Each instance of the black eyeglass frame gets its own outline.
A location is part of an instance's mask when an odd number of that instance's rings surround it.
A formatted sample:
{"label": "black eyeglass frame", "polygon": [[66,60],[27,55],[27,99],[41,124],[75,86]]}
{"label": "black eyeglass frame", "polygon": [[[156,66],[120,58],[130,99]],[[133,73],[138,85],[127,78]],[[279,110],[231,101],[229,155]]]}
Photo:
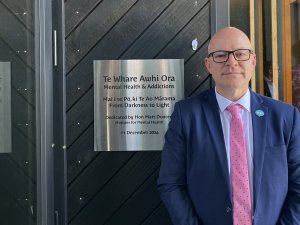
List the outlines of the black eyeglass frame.
{"label": "black eyeglass frame", "polygon": [[[250,55],[254,53],[254,51],[250,49],[237,49],[232,51],[220,50],[212,52],[207,55],[207,58],[212,57],[214,62],[219,63],[224,63],[228,61],[230,53],[231,54],[232,54],[235,60],[238,61],[248,61],[250,59]],[[242,59],[244,60],[238,59],[236,58],[234,53],[237,51],[239,51],[240,50],[247,50],[249,51],[249,55],[248,59]],[[219,62],[215,61],[215,58],[213,56],[214,53],[218,53],[216,52],[224,52],[228,53],[227,58],[225,61]]]}

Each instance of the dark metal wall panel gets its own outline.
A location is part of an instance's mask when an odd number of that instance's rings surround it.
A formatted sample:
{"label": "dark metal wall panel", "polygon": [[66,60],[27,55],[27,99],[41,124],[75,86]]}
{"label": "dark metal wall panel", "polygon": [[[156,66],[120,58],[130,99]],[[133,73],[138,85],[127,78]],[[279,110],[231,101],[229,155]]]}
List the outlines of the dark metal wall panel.
{"label": "dark metal wall panel", "polygon": [[[83,224],[88,223],[89,225],[104,224],[108,222],[120,208],[123,205],[131,199],[134,194],[138,192],[153,173],[153,171],[158,169],[159,165],[159,154],[148,152],[149,153],[139,152],[134,154],[122,168],[116,173],[110,179],[95,195],[90,201],[72,221],[70,224]],[[157,204],[158,206],[159,200],[157,195],[151,196],[143,196],[146,198],[146,202],[140,202],[136,207],[131,209],[133,213],[137,216],[142,213],[144,209],[150,208],[150,213]],[[121,224],[124,219],[128,219],[127,215],[123,218],[114,218],[119,220]],[[156,197],[157,201],[153,201],[153,197]],[[92,181],[91,183],[92,187],[94,185]]]}
{"label": "dark metal wall panel", "polygon": [[36,163],[36,153],[35,144],[28,139],[19,129],[19,128],[13,125],[12,130],[12,152],[6,157],[8,157],[17,164],[19,169],[22,170],[22,173],[35,183]]}
{"label": "dark metal wall panel", "polygon": [[11,11],[14,16],[19,19],[28,30],[32,32],[34,31],[34,1],[27,1],[5,0],[1,0],[2,4],[6,6],[7,10]]}
{"label": "dark metal wall panel", "polygon": [[[152,216],[152,212],[156,209],[160,202],[159,196],[156,190],[156,186],[157,180],[158,170],[155,170],[153,174],[144,181],[128,198],[107,220],[106,225],[116,225],[120,224],[119,218],[123,218],[123,224],[140,224],[144,222],[147,218]],[[141,202],[147,203],[142,205],[144,206],[141,208]]]}
{"label": "dark metal wall panel", "polygon": [[75,29],[80,23],[82,21],[89,15],[89,13],[93,11],[93,9],[97,7],[102,1],[103,0],[91,0],[79,1],[75,0],[75,1],[70,0],[65,2],[65,18],[68,18],[65,22],[65,33],[66,37],[68,37],[71,31]]}
{"label": "dark metal wall panel", "polygon": [[[29,103],[34,106],[35,102],[35,75],[34,71],[31,67],[31,62],[30,64],[31,59],[27,61],[27,59],[32,57],[32,52],[29,52],[28,48],[24,47],[19,48],[17,43],[15,46],[14,42],[9,42],[3,38],[10,39],[10,36],[5,37],[4,38],[1,33],[0,38],[0,61],[7,61],[11,62],[11,73],[12,75],[11,80],[12,88]],[[21,41],[22,43],[26,37],[27,32],[19,34],[19,39],[14,40],[17,42]],[[10,32],[10,35],[16,36],[15,32]],[[7,26],[7,24],[5,25],[3,24],[2,26]],[[12,30],[13,29],[11,25]]]}
{"label": "dark metal wall panel", "polygon": [[115,0],[107,0],[100,3],[85,19],[68,37],[66,41],[66,50],[67,54],[71,53],[66,59],[66,70],[69,71],[79,60],[83,58],[98,41],[116,24],[128,10],[132,7],[136,0],[121,0],[123,1]]}
{"label": "dark metal wall panel", "polygon": [[93,122],[94,111],[93,102],[93,93],[94,95],[93,89],[89,89],[86,94],[82,96],[74,106],[68,111],[67,116],[67,141],[68,145],[69,145],[75,141],[81,134],[84,130],[88,128]]}
{"label": "dark metal wall panel", "polygon": [[[102,188],[110,181],[111,177],[115,176],[126,163],[130,160],[134,153],[129,154],[109,153],[110,154],[103,152],[98,154],[96,158],[93,161],[89,162],[89,166],[81,173],[76,177],[73,182],[68,185],[69,200],[70,206],[68,209],[69,215],[69,219],[72,220],[75,216],[81,209],[83,205],[85,205],[92,200]],[[90,177],[94,177],[96,179],[91,180]],[[111,161],[111,164],[105,163]]]}
{"label": "dark metal wall panel", "polygon": [[99,154],[99,152],[97,152],[93,151],[94,147],[94,141],[93,137],[94,131],[94,126],[92,125],[87,128],[71,146],[70,145],[68,149],[67,166],[68,166],[67,175],[68,184],[69,184],[79,175],[81,171],[84,171],[84,168],[88,166]]}
{"label": "dark metal wall panel", "polygon": [[[157,58],[179,58],[177,57],[183,58],[186,62],[193,56],[195,52],[191,47],[191,41],[197,38],[200,48],[203,48],[203,45],[207,42],[210,37],[210,27],[209,20],[204,18],[210,18],[209,9],[209,4],[205,4],[189,21],[185,25],[168,43],[163,49],[157,56]],[[186,41],[190,39],[190,42]],[[198,28],[201,27],[201,29]]]}
{"label": "dark metal wall panel", "polygon": [[34,143],[35,141],[36,129],[32,129],[35,128],[36,123],[35,118],[35,110],[33,105],[32,105],[28,102],[14,89],[12,91],[12,103],[11,107],[12,111],[12,123],[19,128],[19,129],[30,141]]}
{"label": "dark metal wall panel", "polygon": [[35,221],[31,215],[24,211],[24,210],[23,206],[19,203],[21,199],[16,199],[9,190],[5,190],[0,184],[1,205],[0,216],[2,225],[12,225],[10,224],[18,225],[29,224],[27,225],[35,224]]}
{"label": "dark metal wall panel", "polygon": [[0,179],[1,177],[0,192],[1,203],[0,206],[0,223],[4,225],[8,225],[12,224],[17,225],[31,225],[36,224],[36,154],[35,138],[36,136],[35,129],[35,96],[34,47],[34,37],[33,30],[34,20],[33,16],[34,12],[30,1],[6,0],[1,0],[0,5],[0,62],[11,62],[11,109],[12,131],[12,153],[0,154]]}
{"label": "dark metal wall panel", "polygon": [[[167,46],[169,42],[176,38],[178,34],[188,23],[194,16],[198,11],[202,9],[203,5],[209,3],[206,1],[198,1],[199,3],[195,4],[195,1],[188,0],[190,1],[173,1],[159,18],[156,19],[151,26],[147,28],[139,38],[134,43],[122,56],[122,58],[154,58]],[[190,50],[192,40],[186,39],[185,45],[187,43]],[[182,48],[186,48],[187,46],[183,45]],[[210,18],[206,18],[207,21]]]}
{"label": "dark metal wall panel", "polygon": [[[8,215],[10,215],[7,221],[14,221],[14,217],[27,217],[33,221],[35,220],[34,209],[30,207],[36,207],[36,199],[35,195],[31,196],[32,193],[35,193],[36,188],[35,185],[35,181],[30,178],[26,175],[22,169],[20,169],[14,159],[5,155],[0,155],[0,175],[1,179],[0,192],[1,198],[7,198],[8,202],[4,202],[4,204],[10,203],[9,209],[4,207],[1,203],[0,212],[11,210]],[[4,218],[3,216],[1,219],[1,223]],[[14,208],[19,210],[13,210]],[[23,212],[19,214],[18,212]],[[10,222],[6,224],[11,224]],[[16,224],[21,224],[20,222]]]}
{"label": "dark metal wall panel", "polygon": [[167,212],[165,208],[161,202],[160,205],[153,211],[151,213],[141,224],[142,225],[156,225],[154,224],[162,225],[166,225],[171,224],[169,217],[167,216]]}
{"label": "dark metal wall panel", "polygon": [[[69,224],[74,225],[86,224],[91,225],[170,225],[171,223],[166,210],[161,202],[156,189],[156,182],[158,175],[160,163],[160,152],[94,152],[93,90],[93,60],[118,59],[184,58],[185,63],[185,96],[192,95],[209,88],[211,84],[211,79],[205,68],[204,59],[207,53],[207,47],[210,36],[210,21],[211,9],[209,0],[196,1],[192,0],[102,0],[69,0],[65,2],[66,26],[66,58],[67,134],[68,192],[68,214]],[[192,50],[191,44],[194,39],[198,40],[199,45],[197,50]]]}
{"label": "dark metal wall panel", "polygon": [[[15,14],[15,11],[10,11],[4,4],[0,2],[0,16],[1,24],[0,29],[1,39],[7,43],[18,55],[25,62],[26,62],[29,67],[33,68],[34,64],[32,54],[34,53],[34,49],[32,49],[34,46],[34,37],[30,30],[25,26]],[[29,57],[32,60],[28,60]]]}
{"label": "dark metal wall panel", "polygon": [[211,79],[211,77],[207,75],[205,64],[203,59],[206,57],[207,53],[207,48],[208,44],[206,41],[202,46],[185,64],[185,69],[184,67],[185,75],[185,84],[184,82],[185,88],[185,95],[188,96],[192,95],[193,93],[197,91],[197,89],[201,87],[203,81],[207,79]]}

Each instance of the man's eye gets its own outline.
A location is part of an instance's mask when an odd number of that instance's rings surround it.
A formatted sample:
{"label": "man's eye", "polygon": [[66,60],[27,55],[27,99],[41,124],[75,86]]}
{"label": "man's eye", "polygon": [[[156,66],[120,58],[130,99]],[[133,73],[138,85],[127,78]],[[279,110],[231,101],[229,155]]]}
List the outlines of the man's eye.
{"label": "man's eye", "polygon": [[215,54],[214,57],[217,58],[226,58],[227,56],[227,54],[225,53],[217,53],[219,54]]}
{"label": "man's eye", "polygon": [[237,52],[236,51],[235,56],[240,57],[245,55],[245,53],[241,52]]}

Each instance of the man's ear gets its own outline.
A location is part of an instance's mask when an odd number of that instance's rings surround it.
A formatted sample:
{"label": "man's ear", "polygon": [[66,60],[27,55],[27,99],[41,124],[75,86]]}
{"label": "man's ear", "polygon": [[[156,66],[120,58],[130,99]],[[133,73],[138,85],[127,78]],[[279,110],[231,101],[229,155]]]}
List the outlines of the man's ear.
{"label": "man's ear", "polygon": [[205,60],[205,64],[207,71],[211,74],[210,68],[211,70],[211,62],[210,61],[206,56]]}
{"label": "man's ear", "polygon": [[253,58],[252,63],[255,68],[256,65],[256,54],[253,54]]}

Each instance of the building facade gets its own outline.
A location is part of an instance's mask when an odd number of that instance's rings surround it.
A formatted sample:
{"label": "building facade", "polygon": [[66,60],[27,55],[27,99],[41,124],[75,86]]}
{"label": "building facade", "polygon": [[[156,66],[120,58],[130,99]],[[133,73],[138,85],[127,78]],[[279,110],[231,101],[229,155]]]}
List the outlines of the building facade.
{"label": "building facade", "polygon": [[[279,100],[293,104],[300,109],[300,7],[299,0],[251,0],[247,1],[227,0],[69,0],[62,1],[32,0],[1,0],[0,5],[0,72],[0,174],[2,181],[0,185],[0,220],[2,225],[59,225],[63,224],[78,225],[172,225],[156,190],[156,184],[160,163],[160,151],[101,152],[94,152],[93,60],[150,59],[184,59],[184,82],[185,96],[195,95],[213,86],[213,82],[205,67],[204,62],[210,37],[218,29],[227,26],[236,26],[249,35],[257,56],[258,65],[250,85],[253,90]],[[195,39],[198,46],[191,46]]]}

